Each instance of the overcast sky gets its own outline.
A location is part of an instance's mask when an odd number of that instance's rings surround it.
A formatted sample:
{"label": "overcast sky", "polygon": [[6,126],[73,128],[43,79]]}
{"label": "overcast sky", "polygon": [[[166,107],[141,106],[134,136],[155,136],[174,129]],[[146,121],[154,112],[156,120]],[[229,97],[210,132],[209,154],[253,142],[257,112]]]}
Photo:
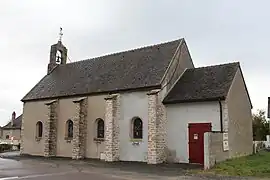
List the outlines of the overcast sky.
{"label": "overcast sky", "polygon": [[240,61],[248,89],[250,94],[254,109],[267,109],[267,98],[270,94],[270,50],[270,26],[269,22],[270,16],[270,0],[218,0],[114,0],[43,0],[0,0],[0,7],[0,84],[0,126],[10,121],[12,111],[16,111],[18,116],[22,111],[23,105],[21,99],[46,73],[49,56],[50,45],[56,43],[58,39],[59,27],[63,27],[63,43],[68,47],[68,55],[72,61],[76,61],[115,52],[176,39],[184,37],[189,47],[195,66],[200,66],[223,63],[234,61]]}

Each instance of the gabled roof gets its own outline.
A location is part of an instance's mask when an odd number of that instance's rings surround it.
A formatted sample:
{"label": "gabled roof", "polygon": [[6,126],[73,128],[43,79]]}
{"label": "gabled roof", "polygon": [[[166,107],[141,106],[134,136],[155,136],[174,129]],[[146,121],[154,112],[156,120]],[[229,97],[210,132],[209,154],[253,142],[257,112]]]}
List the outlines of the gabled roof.
{"label": "gabled roof", "polygon": [[186,102],[211,101],[212,100],[224,100],[226,97],[231,86],[233,80],[237,71],[240,66],[238,62],[234,62],[236,63],[231,63],[212,66],[203,67],[191,69],[187,69],[164,99],[163,102],[164,104],[168,104]]}
{"label": "gabled roof", "polygon": [[108,55],[78,62],[60,65],[42,79],[21,101],[25,101],[52,98],[96,93],[113,92],[117,91],[160,86],[161,80],[170,62],[183,39],[172,41],[160,44]]}
{"label": "gabled roof", "polygon": [[13,126],[11,126],[11,122],[10,122],[6,125],[1,128],[4,129],[21,129],[22,119],[22,115],[18,116],[15,120],[14,119]]}

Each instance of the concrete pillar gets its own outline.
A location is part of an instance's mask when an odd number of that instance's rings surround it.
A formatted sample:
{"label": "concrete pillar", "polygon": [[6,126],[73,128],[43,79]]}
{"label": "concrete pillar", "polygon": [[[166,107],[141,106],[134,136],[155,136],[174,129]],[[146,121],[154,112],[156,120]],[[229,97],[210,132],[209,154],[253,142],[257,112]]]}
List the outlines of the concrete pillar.
{"label": "concrete pillar", "polygon": [[105,98],[106,103],[105,122],[105,161],[111,162],[115,161],[119,161],[120,152],[119,151],[120,146],[119,137],[119,133],[120,133],[119,129],[120,109],[120,96],[119,94],[115,94],[113,95],[109,95],[109,96]]}

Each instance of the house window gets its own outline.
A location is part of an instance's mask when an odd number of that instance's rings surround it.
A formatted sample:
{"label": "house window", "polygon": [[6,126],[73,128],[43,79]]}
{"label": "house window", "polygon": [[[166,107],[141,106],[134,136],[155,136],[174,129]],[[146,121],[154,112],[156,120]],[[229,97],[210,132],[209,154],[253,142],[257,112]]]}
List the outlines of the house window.
{"label": "house window", "polygon": [[9,139],[9,135],[6,135],[6,139]]}
{"label": "house window", "polygon": [[97,138],[104,138],[104,120],[100,118],[98,118],[96,122],[97,122]]}
{"label": "house window", "polygon": [[36,136],[40,138],[42,137],[43,131],[43,125],[41,121],[38,121],[36,125]]}
{"label": "house window", "polygon": [[142,139],[143,137],[143,123],[141,119],[137,117],[135,117],[134,119],[133,117],[132,123],[133,139]]}
{"label": "house window", "polygon": [[66,123],[66,129],[67,135],[66,133],[67,138],[73,138],[73,121],[69,119]]}

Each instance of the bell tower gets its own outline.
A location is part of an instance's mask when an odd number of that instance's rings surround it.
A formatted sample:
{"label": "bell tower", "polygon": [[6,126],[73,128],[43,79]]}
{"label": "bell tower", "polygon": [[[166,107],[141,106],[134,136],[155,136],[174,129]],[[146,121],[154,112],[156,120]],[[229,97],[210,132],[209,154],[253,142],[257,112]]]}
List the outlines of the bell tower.
{"label": "bell tower", "polygon": [[60,64],[66,64],[67,58],[67,49],[62,43],[62,38],[63,34],[62,32],[62,28],[60,28],[59,39],[57,43],[52,45],[51,44],[50,55],[50,61],[48,65],[47,75],[48,74],[50,74],[53,70],[55,68]]}

